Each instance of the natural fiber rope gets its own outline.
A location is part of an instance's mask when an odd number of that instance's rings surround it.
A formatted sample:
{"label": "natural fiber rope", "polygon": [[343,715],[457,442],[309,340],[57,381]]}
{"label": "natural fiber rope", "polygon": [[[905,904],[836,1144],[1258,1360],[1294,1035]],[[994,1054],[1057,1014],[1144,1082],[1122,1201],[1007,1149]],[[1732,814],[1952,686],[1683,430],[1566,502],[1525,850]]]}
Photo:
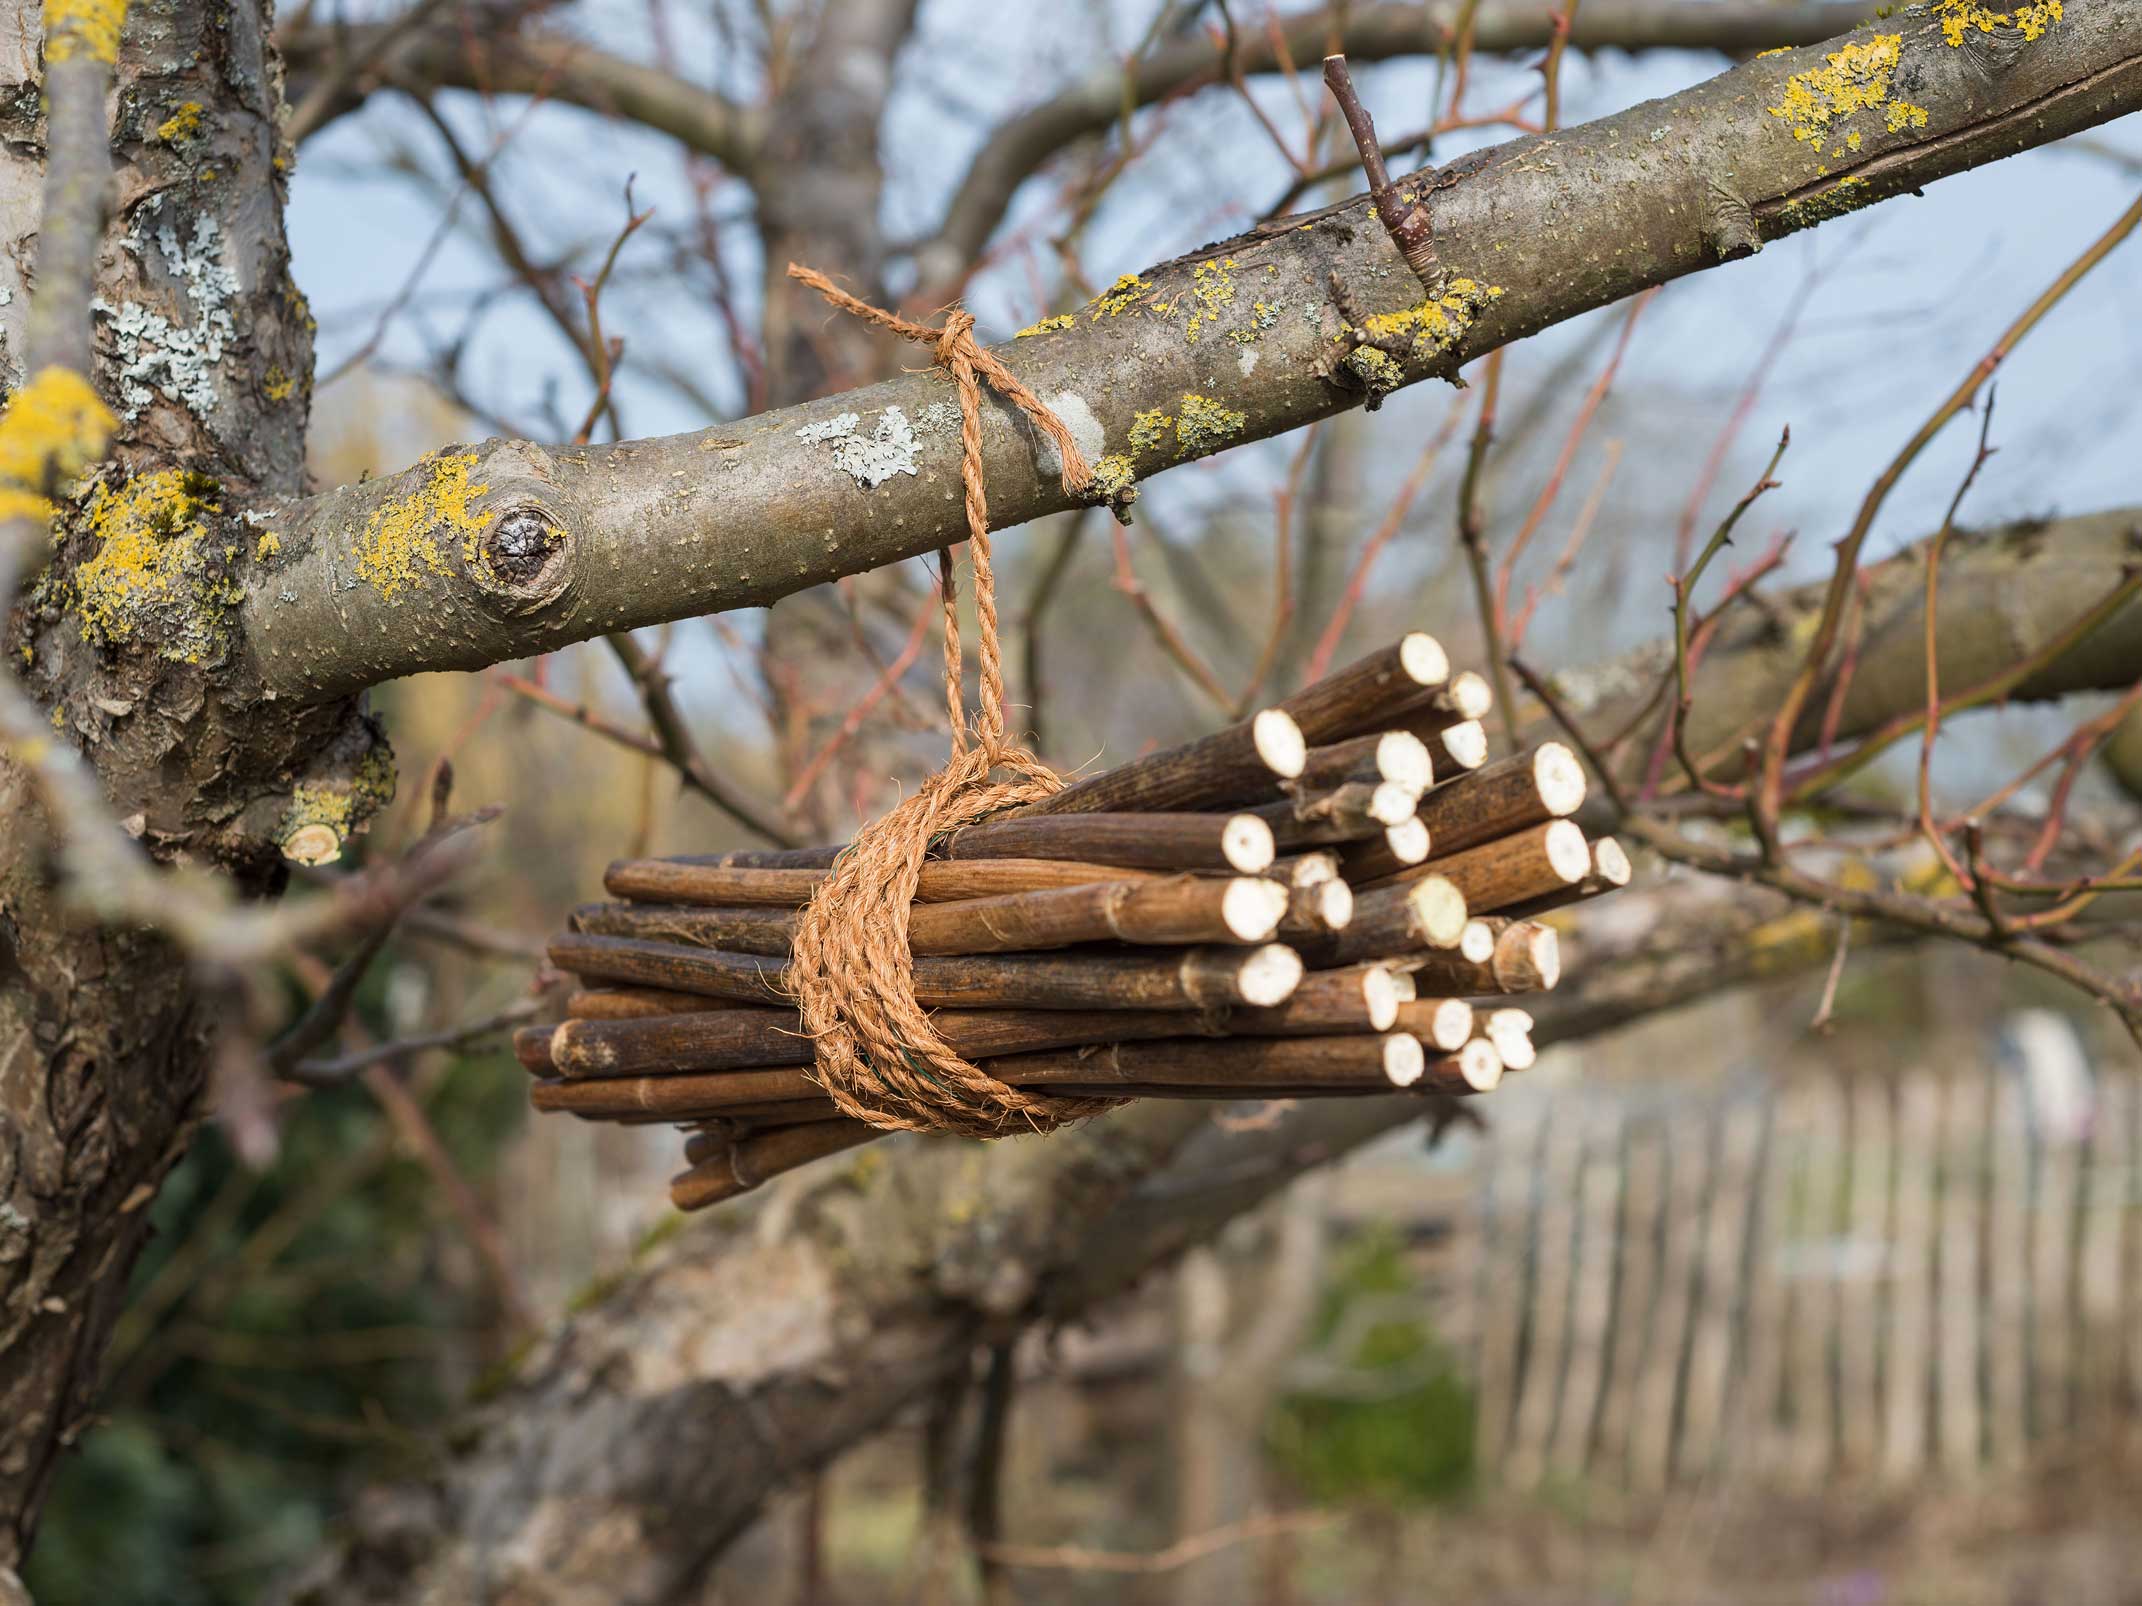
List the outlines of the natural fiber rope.
{"label": "natural fiber rope", "polygon": [[1058,449],[1065,494],[1078,495],[1090,481],[1090,468],[1065,426],[1009,369],[974,341],[972,315],[954,309],[936,330],[861,302],[815,271],[790,263],[787,275],[818,291],[833,306],[909,340],[930,345],[956,385],[961,411],[962,473],[978,627],[979,701],[971,739],[963,704],[961,647],[950,549],[941,552],[946,690],[952,749],[948,764],[901,804],[857,833],[798,918],[783,988],[795,997],[815,1054],[814,1078],[843,1113],[892,1130],[949,1131],[986,1139],[1024,1130],[1042,1131],[1113,1106],[1110,1099],[1054,1099],[1013,1088],[966,1061],[939,1035],[915,997],[908,921],[924,857],[938,837],[1009,807],[1049,796],[1064,784],[1038,757],[1005,735],[1003,679],[983,477],[981,381],[1015,404]]}

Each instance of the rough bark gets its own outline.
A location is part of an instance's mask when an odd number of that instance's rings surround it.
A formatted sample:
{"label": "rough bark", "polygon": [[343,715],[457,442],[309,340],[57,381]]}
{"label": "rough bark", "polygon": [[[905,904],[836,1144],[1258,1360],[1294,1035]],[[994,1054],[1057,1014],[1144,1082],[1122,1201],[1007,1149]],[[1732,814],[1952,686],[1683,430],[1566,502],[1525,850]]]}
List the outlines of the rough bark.
{"label": "rough bark", "polygon": [[[1006,359],[1067,421],[1105,474],[1139,477],[1357,405],[1365,387],[1418,382],[1555,322],[1745,252],[1781,235],[2122,114],[2142,96],[2142,2],[2099,0],[2030,43],[1948,45],[1931,19],[1755,60],[1684,92],[1575,129],[1498,146],[1429,179],[1442,262],[1475,287],[1424,313],[1416,284],[1360,199],[1152,270],[1058,328],[1004,348]],[[711,610],[761,605],[805,587],[936,548],[960,536],[956,413],[941,375],[922,372],[699,434],[569,451],[496,441],[467,451],[467,483],[489,486],[450,528],[428,503],[445,459],[289,506],[282,561],[251,580],[240,611],[261,676],[281,696],[321,699],[416,669],[470,668],[614,630]],[[1062,508],[1066,500],[1031,432],[1000,405],[985,432],[992,519],[1002,527]],[[1848,119],[1860,148],[1796,138],[1834,50],[1895,51],[1891,100]],[[1360,308],[1418,336],[1410,358],[1330,373],[1340,323],[1328,286],[1335,273]],[[396,569],[380,551],[381,531],[413,527],[430,545]]]}
{"label": "rough bark", "polygon": [[[248,695],[228,670],[236,626],[224,599],[264,533],[236,517],[256,493],[300,490],[312,327],[288,274],[276,160],[280,86],[260,7],[137,0],[127,20],[112,107],[113,216],[97,260],[96,378],[122,417],[115,462],[102,475],[110,518],[192,510],[129,553],[117,524],[74,515],[48,570],[0,628],[8,661],[97,770],[119,816],[159,854],[222,866],[257,888],[278,878],[275,844],[300,779],[349,788],[375,737],[346,703],[241,712]],[[21,1557],[58,1454],[82,1431],[106,1338],[159,1180],[179,1154],[206,1078],[213,1012],[182,959],[150,931],[87,925],[50,883],[51,825],[24,770],[0,755],[0,1272],[0,1572]],[[36,6],[10,6],[0,22],[1,204],[8,248],[0,257],[9,384],[18,383],[38,219],[40,19]],[[188,487],[147,475],[180,468],[205,476]],[[198,538],[169,540],[192,519]]]}

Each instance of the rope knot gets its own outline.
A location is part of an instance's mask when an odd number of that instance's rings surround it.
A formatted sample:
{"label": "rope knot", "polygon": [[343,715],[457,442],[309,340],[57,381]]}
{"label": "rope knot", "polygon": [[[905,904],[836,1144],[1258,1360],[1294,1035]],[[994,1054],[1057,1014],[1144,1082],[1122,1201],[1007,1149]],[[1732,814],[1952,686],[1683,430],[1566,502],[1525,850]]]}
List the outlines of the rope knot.
{"label": "rope knot", "polygon": [[1023,1092],[965,1061],[937,1031],[916,998],[908,921],[922,863],[933,841],[952,830],[1060,790],[1063,779],[1005,732],[1003,681],[985,496],[979,380],[1010,400],[1058,449],[1065,492],[1077,496],[1091,481],[1091,470],[1068,430],[1049,408],[973,338],[973,315],[954,307],[936,330],[861,302],[813,270],[790,263],[787,273],[848,313],[917,343],[929,344],[956,386],[961,406],[962,474],[978,629],[979,699],[971,745],[965,712],[957,605],[950,548],[940,553],[946,691],[952,750],[948,763],[892,811],[860,830],[799,916],[784,982],[814,1043],[814,1076],[843,1113],[889,1129],[956,1132],[980,1138],[1043,1130],[1114,1107],[1108,1099],[1059,1099]]}

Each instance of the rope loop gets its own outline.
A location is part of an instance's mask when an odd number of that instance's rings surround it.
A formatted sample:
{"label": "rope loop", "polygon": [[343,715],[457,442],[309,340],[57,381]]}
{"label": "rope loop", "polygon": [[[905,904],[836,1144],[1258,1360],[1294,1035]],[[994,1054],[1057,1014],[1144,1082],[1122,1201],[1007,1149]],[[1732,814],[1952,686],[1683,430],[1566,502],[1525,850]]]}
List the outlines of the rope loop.
{"label": "rope loop", "polygon": [[984,487],[981,383],[1008,399],[1057,447],[1065,493],[1078,496],[1091,481],[1091,469],[1062,421],[973,337],[974,318],[962,309],[951,309],[939,329],[913,322],[850,296],[817,271],[790,263],[787,275],[814,289],[836,308],[931,349],[956,386],[961,412],[962,476],[978,631],[979,700],[971,732],[964,708],[961,647],[951,550],[940,551],[946,696],[952,748],[948,763],[892,811],[860,830],[799,916],[784,982],[814,1043],[814,1076],[841,1112],[886,1129],[956,1132],[981,1139],[1044,1130],[1115,1106],[1109,1099],[1059,1099],[1022,1091],[994,1078],[953,1051],[916,999],[908,917],[931,843],[950,831],[1060,790],[1063,779],[1005,731],[1002,663]]}

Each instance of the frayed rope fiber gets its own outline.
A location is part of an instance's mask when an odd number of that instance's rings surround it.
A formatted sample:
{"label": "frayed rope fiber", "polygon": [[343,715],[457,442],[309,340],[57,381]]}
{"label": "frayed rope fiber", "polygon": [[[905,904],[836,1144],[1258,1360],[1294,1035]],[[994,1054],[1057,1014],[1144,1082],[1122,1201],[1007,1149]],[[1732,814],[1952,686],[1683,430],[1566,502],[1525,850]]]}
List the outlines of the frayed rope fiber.
{"label": "frayed rope fiber", "polygon": [[964,1059],[937,1033],[914,993],[909,917],[923,862],[933,841],[952,830],[1060,790],[1063,779],[1005,732],[1003,679],[983,477],[981,382],[1017,406],[1058,449],[1064,492],[1076,497],[1090,485],[1091,470],[1063,423],[999,361],[974,341],[972,315],[955,308],[937,330],[899,317],[851,296],[816,271],[790,262],[786,272],[840,309],[905,339],[929,345],[956,385],[961,412],[962,473],[978,627],[979,702],[971,733],[963,708],[961,646],[950,549],[940,550],[945,676],[952,753],[946,765],[902,803],[858,832],[799,916],[783,988],[795,998],[816,1055],[813,1076],[843,1113],[882,1128],[991,1137],[1048,1129],[1114,1107],[1116,1100],[1045,1097],[1010,1087]]}

